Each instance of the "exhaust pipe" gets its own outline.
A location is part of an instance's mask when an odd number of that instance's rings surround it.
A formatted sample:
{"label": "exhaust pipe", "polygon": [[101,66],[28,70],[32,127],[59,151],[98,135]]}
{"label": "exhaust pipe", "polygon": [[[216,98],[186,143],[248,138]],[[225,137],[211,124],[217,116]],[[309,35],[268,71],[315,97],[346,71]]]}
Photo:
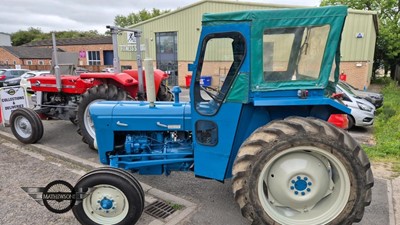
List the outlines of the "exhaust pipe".
{"label": "exhaust pipe", "polygon": [[57,52],[56,43],[55,33],[52,33],[53,51],[54,59],[54,63],[55,67],[54,67],[56,79],[56,87],[59,93],[60,92],[61,92],[62,87],[61,80],[60,68],[58,62]]}
{"label": "exhaust pipe", "polygon": [[156,99],[155,90],[154,74],[153,61],[152,63],[153,60],[149,58],[145,58],[147,59],[144,59],[145,69],[146,91],[147,95],[147,99],[149,102],[149,106],[151,107],[155,107],[155,103],[154,103]]}

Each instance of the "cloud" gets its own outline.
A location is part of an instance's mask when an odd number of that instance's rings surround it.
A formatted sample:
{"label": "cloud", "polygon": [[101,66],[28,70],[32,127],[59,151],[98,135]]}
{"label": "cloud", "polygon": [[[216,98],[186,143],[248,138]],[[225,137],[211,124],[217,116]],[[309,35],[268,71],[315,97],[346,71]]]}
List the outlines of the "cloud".
{"label": "cloud", "polygon": [[[30,27],[40,28],[43,32],[69,30],[77,30],[82,31],[93,30],[97,30],[101,33],[105,32],[105,25],[113,25],[115,16],[120,15],[127,15],[132,12],[136,12],[142,9],[150,9],[154,8],[161,9],[172,9],[172,10],[198,2],[195,0],[122,0],[115,1],[105,0],[36,0],[1,0],[2,4],[0,16],[0,32],[12,33],[21,30],[26,30]],[[300,2],[296,0],[281,0],[278,4],[299,4],[313,6],[319,5],[319,0],[305,0]],[[248,2],[276,3],[276,1],[268,0],[248,0]]]}

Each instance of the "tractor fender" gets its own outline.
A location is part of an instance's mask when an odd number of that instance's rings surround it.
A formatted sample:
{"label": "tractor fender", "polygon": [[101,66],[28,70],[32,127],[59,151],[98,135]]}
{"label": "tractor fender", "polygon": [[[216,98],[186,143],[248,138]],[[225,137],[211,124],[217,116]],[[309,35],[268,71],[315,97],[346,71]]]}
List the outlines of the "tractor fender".
{"label": "tractor fender", "polygon": [[[162,81],[168,78],[168,74],[158,69],[155,69],[154,72],[154,76],[155,88],[157,92],[158,92],[160,85]],[[128,74],[134,78],[134,79],[138,80],[138,71],[136,70],[124,70],[123,72]],[[143,71],[143,75],[144,87],[146,87],[145,72],[146,71]]]}
{"label": "tractor fender", "polygon": [[138,80],[126,73],[120,73],[116,74],[114,73],[82,73],[80,76],[81,79],[93,79],[102,80],[109,79],[113,80],[117,83],[123,86],[131,86],[138,85]]}

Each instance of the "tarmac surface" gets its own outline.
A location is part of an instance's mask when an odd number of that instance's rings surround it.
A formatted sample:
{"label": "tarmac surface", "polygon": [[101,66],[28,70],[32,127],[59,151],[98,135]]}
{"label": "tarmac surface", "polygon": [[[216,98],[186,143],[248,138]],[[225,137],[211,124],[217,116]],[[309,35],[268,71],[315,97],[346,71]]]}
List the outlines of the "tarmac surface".
{"label": "tarmac surface", "polygon": [[[52,214],[44,207],[32,200],[20,187],[43,186],[54,180],[64,179],[73,185],[87,171],[93,168],[103,166],[98,164],[97,153],[89,149],[86,144],[82,143],[74,125],[67,121],[44,121],[44,135],[38,144],[26,145],[20,144],[11,133],[9,128],[0,126],[0,192],[5,198],[0,206],[0,224],[78,224],[71,212],[64,214]],[[251,224],[242,217],[239,208],[233,198],[230,180],[223,183],[195,178],[192,173],[175,172],[168,176],[136,176],[143,186],[146,192],[146,205],[158,199],[168,202],[176,203],[185,206],[166,220],[160,220],[144,213],[137,224],[142,225],[176,224],[189,225],[221,225],[225,224],[236,225]],[[383,179],[375,176],[375,184],[372,190],[373,194],[372,204],[366,208],[363,220],[357,224],[366,225],[393,225],[400,220],[398,215],[400,211],[400,179]]]}

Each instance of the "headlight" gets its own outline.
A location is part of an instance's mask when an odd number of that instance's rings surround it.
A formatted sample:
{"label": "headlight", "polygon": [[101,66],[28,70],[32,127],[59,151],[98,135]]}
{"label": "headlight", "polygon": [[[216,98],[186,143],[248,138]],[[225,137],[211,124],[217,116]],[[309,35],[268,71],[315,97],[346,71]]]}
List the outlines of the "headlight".
{"label": "headlight", "polygon": [[359,108],[362,110],[370,112],[372,111],[372,107],[369,106],[360,102],[357,102]]}
{"label": "headlight", "polygon": [[376,95],[370,95],[371,98],[376,99],[380,99],[383,97]]}

